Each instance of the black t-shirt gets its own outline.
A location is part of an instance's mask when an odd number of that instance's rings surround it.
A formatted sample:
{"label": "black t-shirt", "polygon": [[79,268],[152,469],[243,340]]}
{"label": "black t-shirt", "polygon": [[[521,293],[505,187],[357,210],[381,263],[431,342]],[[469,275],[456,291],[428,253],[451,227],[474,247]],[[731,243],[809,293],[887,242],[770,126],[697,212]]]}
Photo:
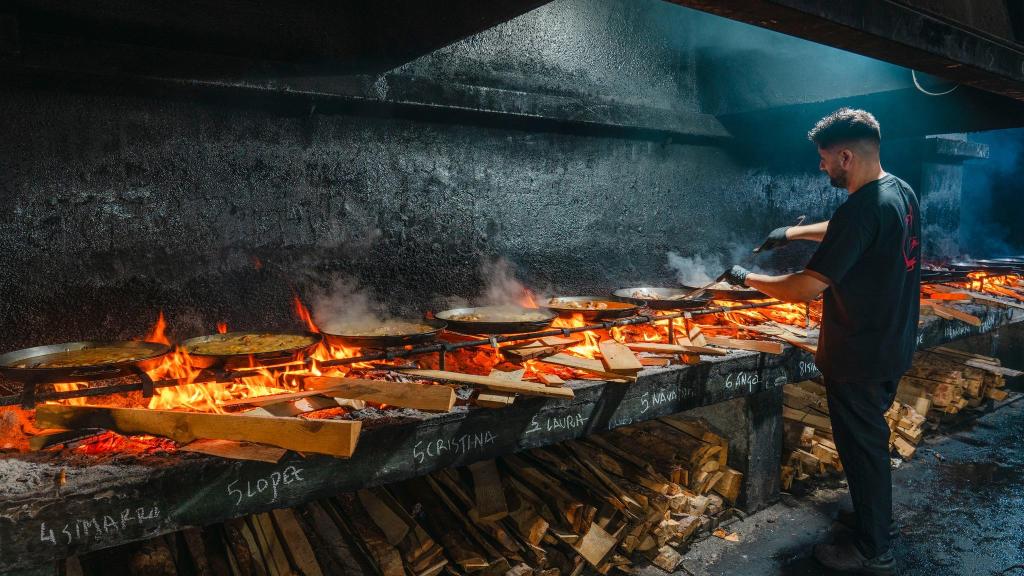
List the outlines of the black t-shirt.
{"label": "black t-shirt", "polygon": [[916,344],[920,290],[920,211],[916,195],[907,183],[893,175],[887,175],[858,189],[835,211],[823,240],[805,269],[830,285],[824,294],[823,319],[815,362],[825,377],[845,381],[879,381],[897,379],[910,367]]}

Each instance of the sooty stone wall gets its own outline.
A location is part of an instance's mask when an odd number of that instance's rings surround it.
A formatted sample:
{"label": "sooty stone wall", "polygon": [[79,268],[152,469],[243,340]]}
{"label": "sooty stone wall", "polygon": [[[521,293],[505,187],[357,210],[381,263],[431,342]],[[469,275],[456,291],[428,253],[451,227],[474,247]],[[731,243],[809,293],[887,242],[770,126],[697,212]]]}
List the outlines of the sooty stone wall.
{"label": "sooty stone wall", "polygon": [[[0,89],[0,315],[0,349],[77,339],[139,337],[162,308],[176,337],[208,333],[219,320],[236,329],[299,328],[289,305],[294,292],[307,297],[340,277],[371,292],[397,313],[415,314],[479,296],[484,286],[484,265],[502,256],[515,263],[524,283],[550,293],[599,293],[640,282],[671,282],[675,275],[666,265],[667,251],[782,269],[801,266],[806,247],[754,258],[748,252],[773,227],[806,213],[811,220],[826,217],[843,196],[815,172],[817,161],[808,143],[794,143],[793,157],[806,156],[806,167],[771,169],[736,153],[740,143],[723,140],[524,127],[521,123],[438,121],[437,116],[382,118],[378,115],[326,114],[311,106],[285,110],[258,105],[245,98],[160,97],[124,88],[88,89],[46,77]],[[696,113],[698,84],[678,28],[664,19],[686,10],[651,0],[648,10],[624,10],[632,2],[601,1],[582,30],[566,23],[588,18],[585,2],[565,0],[506,24],[532,34],[489,32],[438,55],[436,62],[415,62],[400,73],[432,77],[437,82],[496,85],[525,92],[557,91],[681,113]],[[562,42],[565,48],[541,50],[534,44]],[[466,75],[479,65],[480,80]],[[637,35],[632,48],[622,37]]]}

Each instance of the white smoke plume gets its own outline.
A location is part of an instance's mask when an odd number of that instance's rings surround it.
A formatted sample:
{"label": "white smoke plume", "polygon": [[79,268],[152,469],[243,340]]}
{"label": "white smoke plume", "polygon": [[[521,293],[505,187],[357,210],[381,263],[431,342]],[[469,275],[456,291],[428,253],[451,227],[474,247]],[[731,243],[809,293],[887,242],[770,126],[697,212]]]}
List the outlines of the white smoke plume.
{"label": "white smoke plume", "polygon": [[533,298],[533,292],[517,279],[515,265],[504,257],[491,261],[484,261],[481,266],[481,275],[484,281],[484,290],[480,299],[485,305],[527,305]]}
{"label": "white smoke plume", "polygon": [[372,291],[360,287],[355,281],[345,278],[335,278],[327,290],[314,295],[311,300],[312,313],[317,326],[326,333],[341,334],[374,328],[389,320],[391,316],[387,313],[385,305],[378,301]]}
{"label": "white smoke plume", "polygon": [[677,281],[684,286],[698,287],[703,286],[711,282],[734,264],[739,264],[755,272],[764,272],[759,266],[750,264],[752,249],[748,244],[732,243],[726,247],[727,254],[719,254],[684,256],[673,251],[667,254],[667,266],[675,272]]}

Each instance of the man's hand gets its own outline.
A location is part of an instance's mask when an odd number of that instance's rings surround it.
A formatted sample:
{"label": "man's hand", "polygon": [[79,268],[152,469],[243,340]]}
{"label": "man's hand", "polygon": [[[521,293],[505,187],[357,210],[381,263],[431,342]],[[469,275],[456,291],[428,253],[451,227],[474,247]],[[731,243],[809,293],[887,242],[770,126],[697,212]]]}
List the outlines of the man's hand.
{"label": "man's hand", "polygon": [[752,273],[743,267],[735,265],[725,273],[723,279],[730,284],[740,286],[746,286],[746,282],[747,276]]}
{"label": "man's hand", "polygon": [[787,231],[792,227],[788,226],[783,226],[775,229],[769,234],[767,238],[761,246],[759,250],[769,250],[784,246],[790,242],[790,240],[787,236]]}

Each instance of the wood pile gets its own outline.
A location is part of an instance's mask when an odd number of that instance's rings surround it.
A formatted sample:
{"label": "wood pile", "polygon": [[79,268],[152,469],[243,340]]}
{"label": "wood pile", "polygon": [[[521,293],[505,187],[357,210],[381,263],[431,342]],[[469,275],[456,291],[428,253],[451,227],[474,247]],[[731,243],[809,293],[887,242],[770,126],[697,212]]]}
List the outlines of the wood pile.
{"label": "wood pile", "polygon": [[[889,443],[891,453],[905,459],[911,458],[922,438],[926,419],[936,424],[945,416],[957,413],[967,407],[979,408],[989,400],[1004,401],[1009,394],[1004,389],[1006,377],[1021,376],[1024,372],[1003,367],[998,359],[942,347],[918,352],[911,368],[901,380],[894,403],[885,414],[891,432]],[[788,490],[793,481],[843,471],[833,441],[824,386],[811,381],[784,386],[784,464],[782,468],[783,489]]]}
{"label": "wood pile", "polygon": [[[801,481],[844,471],[833,439],[825,387],[812,381],[805,381],[784,386],[784,438],[782,476],[783,490],[789,490],[794,480]],[[891,453],[896,454],[905,459],[912,457],[917,445],[922,440],[925,417],[916,412],[914,407],[896,400],[885,414],[890,430],[889,448]]]}
{"label": "wood pile", "polygon": [[944,414],[955,414],[968,407],[978,408],[988,400],[1002,401],[1009,395],[1004,389],[1006,376],[1020,376],[1021,372],[1003,367],[998,359],[964,352],[944,347],[939,347],[919,352],[912,367],[901,380],[897,397],[907,403],[915,406],[922,414],[938,418]]}
{"label": "wood pile", "polygon": [[437,472],[400,483],[342,494],[287,510],[276,510],[67,560],[67,574],[102,574],[112,555],[121,554],[133,574],[302,575],[374,573],[386,576],[432,576],[439,573],[491,576],[555,576],[584,573],[635,573],[635,562],[649,562],[669,572],[677,568],[688,542],[701,533],[737,538],[718,526],[739,496],[743,475],[727,466],[728,442],[696,420],[669,417],[578,440]]}

